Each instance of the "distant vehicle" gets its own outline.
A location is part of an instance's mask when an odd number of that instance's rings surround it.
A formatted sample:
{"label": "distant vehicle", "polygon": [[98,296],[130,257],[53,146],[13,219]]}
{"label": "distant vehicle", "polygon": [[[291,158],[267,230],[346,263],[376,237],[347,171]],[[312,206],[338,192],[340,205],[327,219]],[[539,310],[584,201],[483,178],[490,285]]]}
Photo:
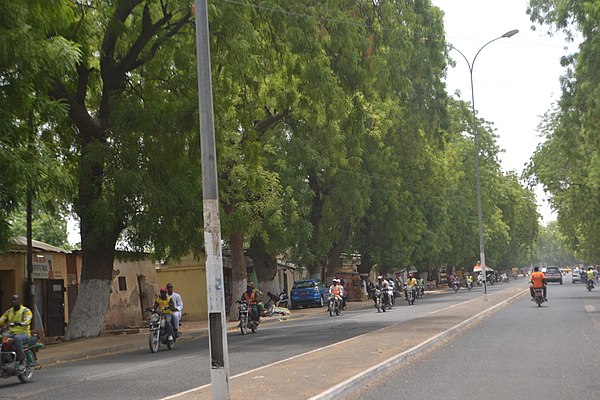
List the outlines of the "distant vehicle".
{"label": "distant vehicle", "polygon": [[304,307],[307,306],[315,305],[322,308],[326,302],[327,293],[329,289],[318,279],[307,279],[303,280],[295,281],[291,290],[291,308],[296,309],[300,306]]}
{"label": "distant vehicle", "polygon": [[563,277],[562,273],[559,268],[560,267],[547,267],[545,272],[544,273],[547,282],[550,283],[550,282],[554,282],[558,283],[562,285],[563,283]]}
{"label": "distant vehicle", "polygon": [[587,278],[586,274],[584,270],[578,270],[576,269],[572,271],[572,283],[585,283],[587,282]]}

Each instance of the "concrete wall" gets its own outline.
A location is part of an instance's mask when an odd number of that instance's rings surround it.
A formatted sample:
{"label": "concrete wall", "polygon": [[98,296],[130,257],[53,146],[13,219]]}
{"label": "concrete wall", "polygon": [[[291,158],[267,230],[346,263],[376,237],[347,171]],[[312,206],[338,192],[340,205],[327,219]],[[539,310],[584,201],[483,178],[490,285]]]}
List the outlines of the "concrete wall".
{"label": "concrete wall", "polygon": [[206,320],[208,316],[205,261],[203,258],[199,260],[191,256],[183,257],[179,262],[171,262],[166,265],[161,267],[156,270],[157,280],[162,288],[168,283],[173,283],[174,291],[181,295],[184,303],[184,314],[182,320]]}
{"label": "concrete wall", "polygon": [[[109,304],[109,308],[105,316],[105,329],[109,330],[137,326],[142,326],[146,317],[145,308],[153,305],[155,297],[155,293],[158,293],[158,285],[156,277],[156,264],[148,258],[140,261],[121,261],[116,258],[113,267],[113,278],[111,289]],[[120,287],[120,281],[123,286]]]}

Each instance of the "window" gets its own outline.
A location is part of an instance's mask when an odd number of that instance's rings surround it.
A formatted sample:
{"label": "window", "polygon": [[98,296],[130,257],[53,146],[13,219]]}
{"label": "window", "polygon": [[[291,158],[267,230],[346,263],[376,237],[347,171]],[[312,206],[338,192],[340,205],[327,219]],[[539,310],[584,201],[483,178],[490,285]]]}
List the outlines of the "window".
{"label": "window", "polygon": [[118,277],[119,291],[125,291],[127,290],[127,286],[126,277],[124,276],[120,276]]}

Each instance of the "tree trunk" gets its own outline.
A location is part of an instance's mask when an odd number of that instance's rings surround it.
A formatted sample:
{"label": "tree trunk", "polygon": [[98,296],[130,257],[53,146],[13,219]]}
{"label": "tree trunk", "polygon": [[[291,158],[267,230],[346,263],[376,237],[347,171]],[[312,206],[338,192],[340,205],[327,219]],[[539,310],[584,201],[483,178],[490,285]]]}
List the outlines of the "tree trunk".
{"label": "tree trunk", "polygon": [[256,237],[252,239],[248,252],[253,262],[256,273],[258,278],[259,288],[265,296],[264,298],[264,302],[268,301],[267,293],[270,292],[277,295],[281,292],[277,278],[277,264],[276,259],[268,254],[264,240],[260,237]]}
{"label": "tree trunk", "polygon": [[342,223],[341,231],[339,239],[332,247],[329,252],[327,262],[327,285],[331,284],[331,280],[335,274],[340,261],[341,254],[345,249],[347,245],[350,238],[351,228],[351,224],[344,219]]}
{"label": "tree trunk", "polygon": [[366,273],[369,274],[373,266],[373,262],[371,258],[368,254],[361,254],[361,262],[358,267],[358,272],[362,274]]}
{"label": "tree trunk", "polygon": [[[92,250],[89,245],[82,253],[82,268],[81,283],[75,306],[69,320],[65,337],[65,341],[83,337],[96,337],[104,330],[104,319],[109,303],[114,257],[115,242],[108,240],[109,243],[97,244]],[[82,243],[85,236],[82,228]],[[86,224],[82,220],[82,227]]]}
{"label": "tree trunk", "polygon": [[230,235],[229,242],[231,251],[232,271],[232,301],[229,313],[229,321],[236,321],[238,318],[238,306],[235,302],[240,299],[242,294],[246,289],[246,285],[248,281],[244,255],[243,242],[243,234],[240,232],[235,232]]}

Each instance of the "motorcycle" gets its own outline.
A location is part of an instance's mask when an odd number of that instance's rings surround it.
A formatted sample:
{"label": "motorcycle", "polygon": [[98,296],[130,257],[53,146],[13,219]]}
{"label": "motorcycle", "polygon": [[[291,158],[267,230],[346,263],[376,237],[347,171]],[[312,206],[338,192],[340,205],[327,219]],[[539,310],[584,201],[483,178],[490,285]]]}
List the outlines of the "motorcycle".
{"label": "motorcycle", "polygon": [[166,345],[169,350],[170,350],[174,347],[176,339],[176,335],[173,336],[172,340],[168,340],[168,337],[166,327],[166,314],[164,313],[165,309],[161,310],[157,310],[150,308],[145,309],[151,313],[149,320],[149,347],[151,352],[155,353],[158,351],[160,344]]}
{"label": "motorcycle", "polygon": [[424,295],[425,289],[423,285],[419,285],[417,289],[417,298],[420,299],[424,297]]}
{"label": "motorcycle", "polygon": [[330,293],[328,299],[328,307],[329,315],[331,316],[340,314],[340,300],[334,293]]}
{"label": "motorcycle", "polygon": [[473,287],[473,283],[472,281],[468,282],[470,281],[467,281],[466,286],[467,290],[470,291],[471,291]]}
{"label": "motorcycle", "polygon": [[3,336],[0,351],[0,377],[4,378],[8,378],[16,375],[22,383],[27,383],[32,380],[35,368],[40,370],[41,366],[37,364],[37,358],[36,354],[39,350],[44,348],[44,344],[38,340],[41,338],[37,335],[32,335],[29,340],[29,341],[23,344],[23,348],[25,355],[25,369],[19,371],[17,367],[17,356],[16,349],[13,338]]}
{"label": "motorcycle", "polygon": [[459,290],[461,286],[459,281],[456,279],[455,279],[452,286],[455,293]]}
{"label": "motorcycle", "polygon": [[377,289],[375,289],[374,294],[374,298],[375,306],[378,312],[379,313],[383,311],[384,313],[386,310],[386,309],[383,305],[382,296],[383,298],[381,290]]}
{"label": "motorcycle", "polygon": [[238,300],[237,302],[239,305],[239,321],[240,321],[239,325],[242,336],[249,332],[247,331],[252,331],[252,333],[256,333],[258,326],[258,321],[255,320],[250,311],[249,305],[247,302],[243,302]]}
{"label": "motorcycle", "polygon": [[591,291],[594,287],[593,280],[589,279],[587,281],[587,290],[591,292]]}
{"label": "motorcycle", "polygon": [[267,292],[267,296],[269,297],[269,302],[265,303],[263,311],[260,315],[264,317],[283,316],[290,315],[291,313],[287,307],[288,300],[288,296],[283,292],[280,293],[279,296],[275,295],[270,292]]}
{"label": "motorcycle", "polygon": [[534,288],[534,300],[538,306],[539,307],[541,307],[541,305],[545,300],[543,296],[543,289],[541,288]]}
{"label": "motorcycle", "polygon": [[503,283],[508,283],[510,280],[507,274],[506,273],[502,273],[500,277],[500,281]]}
{"label": "motorcycle", "polygon": [[406,287],[406,299],[409,305],[414,305],[415,301],[415,292],[414,288]]}

